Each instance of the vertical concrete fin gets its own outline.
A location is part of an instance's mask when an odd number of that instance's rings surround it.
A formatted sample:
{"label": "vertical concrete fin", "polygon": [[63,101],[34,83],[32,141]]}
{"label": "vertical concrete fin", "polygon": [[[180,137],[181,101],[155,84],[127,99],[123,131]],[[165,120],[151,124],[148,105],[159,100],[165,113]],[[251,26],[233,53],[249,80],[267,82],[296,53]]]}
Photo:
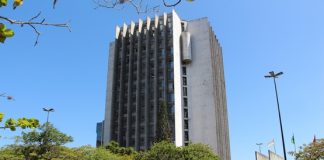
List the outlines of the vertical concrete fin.
{"label": "vertical concrete fin", "polygon": [[118,39],[120,32],[120,28],[117,24],[116,29],[116,31],[115,38]]}
{"label": "vertical concrete fin", "polygon": [[165,27],[167,24],[167,14],[165,13],[164,12],[163,17],[164,22],[163,23]]}
{"label": "vertical concrete fin", "polygon": [[151,19],[150,17],[147,17],[147,23],[146,27],[147,25],[147,30],[149,30],[150,29]]}
{"label": "vertical concrete fin", "polygon": [[124,22],[123,29],[123,34],[122,32],[123,36],[124,37],[125,37],[127,32],[127,27],[128,27]]}
{"label": "vertical concrete fin", "polygon": [[131,27],[130,34],[133,35],[134,35],[135,24],[132,20],[131,23]]}
{"label": "vertical concrete fin", "polygon": [[141,19],[139,19],[138,28],[139,33],[141,33],[143,24],[143,20]]}
{"label": "vertical concrete fin", "polygon": [[159,18],[156,14],[155,19],[155,28],[158,28]]}

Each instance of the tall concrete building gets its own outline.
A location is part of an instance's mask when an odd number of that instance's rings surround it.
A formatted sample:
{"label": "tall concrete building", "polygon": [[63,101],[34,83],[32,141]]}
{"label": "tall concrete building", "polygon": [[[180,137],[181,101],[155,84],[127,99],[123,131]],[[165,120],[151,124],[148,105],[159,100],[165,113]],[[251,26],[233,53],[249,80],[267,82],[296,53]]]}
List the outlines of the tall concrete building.
{"label": "tall concrete building", "polygon": [[106,105],[104,129],[104,145],[112,140],[117,141],[122,146],[130,146],[138,150],[148,149],[152,144],[157,133],[158,115],[159,106],[162,101],[166,102],[168,110],[169,122],[171,127],[174,143],[178,146],[186,145],[190,142],[207,144],[224,160],[230,160],[229,134],[227,112],[223,63],[221,47],[207,19],[203,18],[190,21],[181,20],[175,11],[171,13],[157,16],[136,22],[132,22],[128,25],[124,24],[122,27],[116,26],[116,32],[115,41],[110,43],[107,89]]}

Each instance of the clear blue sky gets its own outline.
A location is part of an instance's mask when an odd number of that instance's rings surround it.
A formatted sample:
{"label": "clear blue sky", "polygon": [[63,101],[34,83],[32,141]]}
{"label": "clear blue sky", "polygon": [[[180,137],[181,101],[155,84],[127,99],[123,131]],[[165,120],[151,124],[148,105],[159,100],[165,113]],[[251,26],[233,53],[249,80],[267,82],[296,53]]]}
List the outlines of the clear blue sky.
{"label": "clear blue sky", "polygon": [[[275,138],[277,152],[282,154],[281,140],[276,105],[273,82],[262,77],[270,71],[283,71],[284,75],[277,79],[287,151],[293,151],[293,146],[290,142],[291,135],[295,134],[296,142],[298,146],[312,141],[314,134],[319,138],[324,136],[323,124],[324,120],[324,20],[324,0],[246,0],[242,1],[226,0],[197,0],[192,3],[185,2],[176,9],[182,19],[193,19],[207,16],[223,48],[230,129],[231,152],[233,160],[249,160],[254,159],[254,151],[258,149],[255,144],[259,142],[267,143]],[[54,107],[56,111],[50,115],[50,121],[62,131],[74,137],[75,141],[68,146],[78,146],[86,144],[95,145],[96,134],[95,130],[96,122],[101,121],[104,117],[105,98],[108,56],[108,43],[114,39],[115,25],[122,25],[145,15],[138,16],[133,10],[92,9],[95,7],[91,0],[73,1],[58,0],[57,10],[51,10],[51,0],[46,1],[26,1],[24,6],[15,10],[0,8],[1,15],[19,19],[28,19],[41,11],[47,21],[56,22],[63,22],[71,20],[72,33],[64,29],[40,27],[41,35],[38,46],[33,46],[35,35],[30,27],[10,27],[16,30],[16,36],[6,41],[5,45],[0,45],[0,92],[5,92],[15,97],[15,101],[8,101],[0,98],[0,110],[6,113],[6,117],[35,117],[44,122],[47,116],[41,109],[46,106]],[[0,131],[4,137],[11,137],[21,132]],[[13,142],[1,139],[0,146]],[[266,152],[267,148],[265,144],[261,151]]]}

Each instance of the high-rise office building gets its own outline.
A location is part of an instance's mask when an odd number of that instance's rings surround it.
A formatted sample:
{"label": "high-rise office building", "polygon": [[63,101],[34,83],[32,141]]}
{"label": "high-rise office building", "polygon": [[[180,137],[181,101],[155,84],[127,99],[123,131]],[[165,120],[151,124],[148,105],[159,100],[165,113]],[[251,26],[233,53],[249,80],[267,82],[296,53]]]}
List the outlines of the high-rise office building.
{"label": "high-rise office building", "polygon": [[172,133],[172,139],[176,146],[186,145],[190,142],[207,144],[224,160],[230,160],[229,134],[222,55],[222,51],[219,43],[207,19],[203,18],[189,21],[182,21],[174,10],[172,13],[157,16],[136,22],[132,22],[128,25],[125,24],[121,27],[116,27],[115,41],[110,43],[105,120],[104,127],[104,145],[112,140],[116,141],[122,146],[133,147],[137,150],[148,149],[152,144],[158,132],[157,128],[158,122],[158,112],[161,102],[167,104],[169,121]]}
{"label": "high-rise office building", "polygon": [[96,126],[96,132],[97,136],[96,141],[96,147],[99,147],[103,145],[103,140],[104,136],[103,138],[104,132],[104,121],[100,122],[98,122]]}

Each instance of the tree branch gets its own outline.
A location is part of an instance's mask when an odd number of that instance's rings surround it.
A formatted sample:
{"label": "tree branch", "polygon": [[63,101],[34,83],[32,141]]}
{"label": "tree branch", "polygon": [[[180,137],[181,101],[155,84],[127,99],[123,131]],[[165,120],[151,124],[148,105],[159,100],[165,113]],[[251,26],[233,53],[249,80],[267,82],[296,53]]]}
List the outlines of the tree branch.
{"label": "tree branch", "polygon": [[178,1],[172,4],[168,4],[165,0],[162,0],[165,7],[174,7],[181,3],[182,0],[178,0]]}
{"label": "tree branch", "polygon": [[96,5],[95,9],[100,8],[112,8],[123,9],[124,7],[124,5],[128,4],[136,10],[137,14],[152,12],[158,12],[159,10],[159,5],[151,5],[150,0],[93,0],[93,1]]}
{"label": "tree branch", "polygon": [[36,21],[36,20],[41,14],[41,12],[38,13],[38,14],[33,17],[29,20],[27,21],[23,21],[11,19],[3,16],[0,16],[0,20],[3,20],[9,22],[11,24],[20,25],[22,28],[25,25],[27,25],[31,27],[34,31],[37,36],[36,35],[36,40],[34,45],[36,46],[38,43],[38,39],[41,33],[38,30],[36,26],[49,26],[58,27],[67,28],[71,33],[71,31],[70,27],[68,23],[57,23],[59,24],[51,23],[47,23],[44,18],[40,21]]}

